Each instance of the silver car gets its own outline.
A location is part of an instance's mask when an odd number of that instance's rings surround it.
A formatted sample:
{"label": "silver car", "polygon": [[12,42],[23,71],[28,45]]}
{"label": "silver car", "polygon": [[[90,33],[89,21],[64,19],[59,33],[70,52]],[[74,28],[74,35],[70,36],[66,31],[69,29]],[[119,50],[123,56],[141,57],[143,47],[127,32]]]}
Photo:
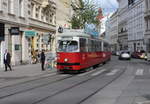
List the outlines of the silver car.
{"label": "silver car", "polygon": [[120,54],[118,59],[121,60],[125,60],[123,59],[127,60],[130,60],[131,58],[130,52],[128,51],[122,51]]}

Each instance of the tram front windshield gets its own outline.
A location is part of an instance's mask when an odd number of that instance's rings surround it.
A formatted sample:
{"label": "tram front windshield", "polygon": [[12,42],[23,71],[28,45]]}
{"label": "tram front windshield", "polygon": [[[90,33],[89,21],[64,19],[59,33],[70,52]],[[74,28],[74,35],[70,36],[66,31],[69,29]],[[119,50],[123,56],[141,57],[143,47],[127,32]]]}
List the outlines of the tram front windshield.
{"label": "tram front windshield", "polygon": [[57,43],[59,43],[58,50],[60,52],[77,52],[78,50],[78,43],[79,42],[75,41],[70,40],[72,41],[68,40],[63,40],[62,42],[62,40]]}

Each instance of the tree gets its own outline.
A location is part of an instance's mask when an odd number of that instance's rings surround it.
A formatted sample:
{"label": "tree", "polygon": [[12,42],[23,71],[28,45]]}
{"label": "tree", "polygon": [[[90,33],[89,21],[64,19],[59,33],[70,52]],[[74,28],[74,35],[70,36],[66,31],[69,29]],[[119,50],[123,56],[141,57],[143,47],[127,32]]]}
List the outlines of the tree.
{"label": "tree", "polygon": [[85,1],[81,0],[76,0],[76,1],[71,3],[71,6],[74,11],[74,13],[70,21],[68,21],[72,24],[72,28],[79,29],[83,29],[86,23],[90,24],[94,24],[98,25],[99,23],[100,22],[96,19],[97,13],[98,13],[96,8],[95,5],[94,5],[88,0]]}

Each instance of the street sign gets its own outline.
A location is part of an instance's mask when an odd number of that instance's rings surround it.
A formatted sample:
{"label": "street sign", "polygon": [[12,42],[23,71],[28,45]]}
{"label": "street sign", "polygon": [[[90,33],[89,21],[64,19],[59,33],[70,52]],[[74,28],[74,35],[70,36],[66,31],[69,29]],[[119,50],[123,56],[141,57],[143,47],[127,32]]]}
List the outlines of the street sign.
{"label": "street sign", "polygon": [[25,36],[30,37],[35,36],[37,33],[35,31],[29,30],[27,31],[25,31]]}

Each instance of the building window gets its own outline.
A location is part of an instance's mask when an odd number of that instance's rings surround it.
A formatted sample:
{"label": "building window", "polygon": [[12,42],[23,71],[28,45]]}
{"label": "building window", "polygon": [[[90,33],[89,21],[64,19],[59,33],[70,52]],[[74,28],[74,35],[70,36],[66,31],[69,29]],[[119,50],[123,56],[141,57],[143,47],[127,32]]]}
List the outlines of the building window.
{"label": "building window", "polygon": [[14,14],[14,0],[8,0],[8,13]]}
{"label": "building window", "polygon": [[19,0],[19,16],[24,17],[24,0]]}
{"label": "building window", "polygon": [[35,4],[31,3],[31,10],[30,14],[31,12],[31,17],[34,17],[34,11],[33,13],[34,9],[34,5]]}

